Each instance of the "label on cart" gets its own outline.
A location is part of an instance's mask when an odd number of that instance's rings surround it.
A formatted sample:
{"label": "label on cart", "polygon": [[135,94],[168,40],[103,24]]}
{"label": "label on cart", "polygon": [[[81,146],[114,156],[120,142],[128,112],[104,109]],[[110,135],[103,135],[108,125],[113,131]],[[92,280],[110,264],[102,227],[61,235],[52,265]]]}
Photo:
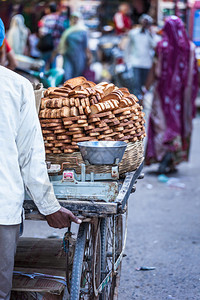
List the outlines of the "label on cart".
{"label": "label on cart", "polygon": [[63,181],[72,182],[74,182],[74,172],[72,171],[64,171],[63,174]]}

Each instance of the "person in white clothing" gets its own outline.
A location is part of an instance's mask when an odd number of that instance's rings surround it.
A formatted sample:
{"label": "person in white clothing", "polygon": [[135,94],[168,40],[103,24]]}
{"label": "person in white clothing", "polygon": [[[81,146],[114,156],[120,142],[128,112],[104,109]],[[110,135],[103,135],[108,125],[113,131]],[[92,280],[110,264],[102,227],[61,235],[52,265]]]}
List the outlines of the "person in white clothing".
{"label": "person in white clothing", "polygon": [[[81,224],[81,220],[74,216],[69,210],[62,208],[56,198],[51,184],[48,177],[45,159],[44,145],[39,120],[36,111],[34,93],[31,83],[26,79],[4,67],[0,65],[0,87],[1,91],[0,108],[0,208],[0,300],[9,300],[12,283],[12,277],[14,262],[14,256],[19,235],[19,230],[22,219],[23,204],[25,188],[34,201],[38,208],[41,214],[45,215],[48,223],[51,227],[60,228],[69,227],[71,221]],[[0,47],[3,46],[5,33],[4,26],[0,18]]]}
{"label": "person in white clothing", "polygon": [[140,99],[142,94],[141,88],[145,83],[148,73],[152,65],[153,61],[154,47],[155,49],[156,44],[154,36],[151,32],[151,26],[153,19],[148,15],[144,14],[140,17],[139,21],[141,25],[129,31],[128,36],[128,43],[125,52],[125,59],[128,66],[133,68],[134,77],[133,84],[133,88],[132,92]]}
{"label": "person in white clothing", "polygon": [[18,15],[13,16],[11,20],[10,27],[7,33],[7,38],[8,42],[13,50],[15,54],[24,55],[26,54],[28,37],[30,33],[30,31],[26,26],[24,22],[24,17],[20,14],[16,14]]}

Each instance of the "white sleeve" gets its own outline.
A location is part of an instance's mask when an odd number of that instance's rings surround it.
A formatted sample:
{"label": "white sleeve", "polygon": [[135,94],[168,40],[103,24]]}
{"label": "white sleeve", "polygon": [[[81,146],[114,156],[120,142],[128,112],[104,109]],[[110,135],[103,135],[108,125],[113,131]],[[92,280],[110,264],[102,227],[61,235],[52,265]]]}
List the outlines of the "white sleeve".
{"label": "white sleeve", "polygon": [[20,123],[17,134],[16,142],[18,150],[19,156],[18,158],[22,176],[24,183],[25,187],[32,199],[33,199],[39,210],[43,215],[48,215],[54,213],[60,209],[60,205],[55,196],[52,185],[49,180],[45,160],[45,155],[44,144],[40,125],[35,105],[35,99],[33,89],[31,84],[27,81],[23,86],[22,90],[23,96],[22,107],[21,105]]}
{"label": "white sleeve", "polygon": [[116,13],[114,17],[114,19],[116,23],[117,28],[119,29],[123,29],[124,28],[124,24],[123,15],[120,13]]}
{"label": "white sleeve", "polygon": [[150,34],[152,33],[148,32],[149,43],[151,48],[154,49],[155,49],[157,42],[156,44],[155,34]]}
{"label": "white sleeve", "polygon": [[129,31],[127,38],[126,45],[124,51],[124,58],[127,65],[128,66],[130,65],[131,61],[132,52],[131,50],[133,49],[134,43],[134,39],[132,37],[130,32]]}

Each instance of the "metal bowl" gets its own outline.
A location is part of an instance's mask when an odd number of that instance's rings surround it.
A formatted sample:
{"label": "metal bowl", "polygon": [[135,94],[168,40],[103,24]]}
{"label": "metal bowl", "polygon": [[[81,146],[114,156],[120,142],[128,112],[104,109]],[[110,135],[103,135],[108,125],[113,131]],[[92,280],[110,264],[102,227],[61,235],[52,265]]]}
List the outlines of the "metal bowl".
{"label": "metal bowl", "polygon": [[117,164],[121,161],[127,145],[125,142],[119,141],[90,141],[86,142],[79,142],[78,144],[83,160],[88,162],[93,165],[104,165]]}

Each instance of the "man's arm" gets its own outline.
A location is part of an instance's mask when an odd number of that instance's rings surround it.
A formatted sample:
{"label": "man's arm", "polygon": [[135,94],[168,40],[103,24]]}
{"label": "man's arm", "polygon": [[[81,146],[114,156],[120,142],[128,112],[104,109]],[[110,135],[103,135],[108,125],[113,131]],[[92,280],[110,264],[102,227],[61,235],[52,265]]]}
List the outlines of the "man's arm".
{"label": "man's arm", "polygon": [[7,54],[7,63],[6,67],[10,69],[11,70],[15,70],[15,69],[17,66],[17,62],[14,55],[14,51],[12,50],[10,50]]}
{"label": "man's arm", "polygon": [[21,174],[26,188],[41,213],[46,216],[47,221],[51,227],[62,228],[70,225],[70,221],[80,223],[78,218],[74,216],[71,212],[61,207],[56,198],[53,189],[53,187],[49,180],[45,160],[45,155],[44,144],[39,121],[36,111],[34,94],[32,86],[27,80],[22,89],[23,99],[21,107],[20,118],[20,123],[17,134],[16,142],[19,155],[19,163],[21,170]]}

